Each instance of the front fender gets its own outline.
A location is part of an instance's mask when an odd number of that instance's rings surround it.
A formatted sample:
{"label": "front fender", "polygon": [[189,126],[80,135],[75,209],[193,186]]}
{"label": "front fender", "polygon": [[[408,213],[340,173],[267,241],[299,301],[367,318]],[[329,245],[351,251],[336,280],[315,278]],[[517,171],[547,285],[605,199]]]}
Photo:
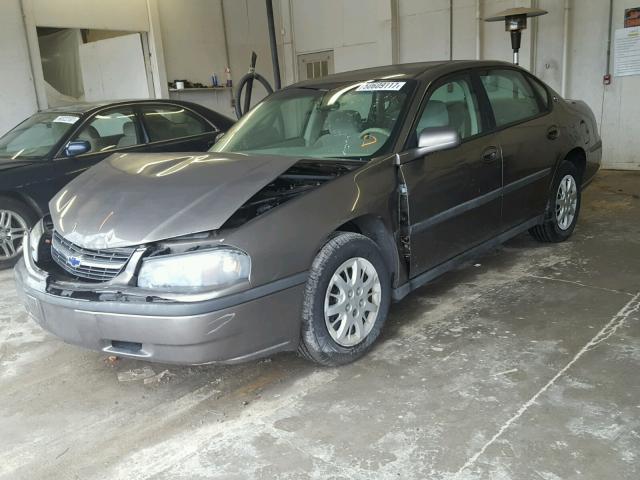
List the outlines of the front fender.
{"label": "front fender", "polygon": [[393,232],[393,195],[396,189],[395,168],[390,158],[379,161],[374,161],[287,202],[253,219],[232,231],[220,232],[226,243],[236,246],[249,253],[252,259],[252,272],[251,285],[256,286],[308,270],[315,256],[331,233],[346,223],[365,216],[379,217],[389,232]]}

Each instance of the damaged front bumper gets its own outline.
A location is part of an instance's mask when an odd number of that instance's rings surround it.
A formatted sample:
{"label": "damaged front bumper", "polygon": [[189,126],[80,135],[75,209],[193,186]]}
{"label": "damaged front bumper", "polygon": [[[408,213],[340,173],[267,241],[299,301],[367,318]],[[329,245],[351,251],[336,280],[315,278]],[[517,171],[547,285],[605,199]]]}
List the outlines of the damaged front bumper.
{"label": "damaged front bumper", "polygon": [[[69,343],[110,354],[158,362],[182,364],[231,363],[249,360],[285,350],[295,350],[299,336],[300,316],[306,273],[302,273],[267,284],[213,299],[194,301],[155,299],[144,294],[136,295],[133,287],[125,294],[114,290],[113,295],[101,295],[86,299],[70,290],[70,282],[57,284],[52,275],[37,267],[27,253],[13,270],[18,291],[30,316],[45,329]],[[84,284],[84,295],[91,289],[91,284]]]}

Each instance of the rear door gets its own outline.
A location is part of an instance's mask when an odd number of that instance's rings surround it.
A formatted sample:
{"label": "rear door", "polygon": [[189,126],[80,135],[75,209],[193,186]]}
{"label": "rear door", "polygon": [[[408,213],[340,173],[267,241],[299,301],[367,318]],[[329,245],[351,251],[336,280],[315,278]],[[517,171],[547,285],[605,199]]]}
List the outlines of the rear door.
{"label": "rear door", "polygon": [[500,227],[501,193],[501,157],[497,136],[491,132],[485,116],[481,111],[476,91],[477,84],[468,74],[449,77],[440,81],[431,88],[417,118],[408,148],[417,146],[417,137],[423,129],[434,127],[451,127],[458,131],[463,143],[457,148],[433,153],[401,165],[400,171],[408,190],[410,229],[411,273],[413,277],[442,263],[496,235]]}
{"label": "rear door", "polygon": [[561,131],[550,111],[548,93],[545,99],[539,92],[547,92],[542,85],[534,86],[525,74],[515,69],[506,69],[493,69],[479,72],[479,76],[492,110],[499,143],[502,149],[504,182],[503,197],[502,230],[506,231],[543,213],[547,200],[552,171],[552,167],[555,163]]}
{"label": "rear door", "polygon": [[207,151],[215,142],[215,138],[219,131],[197,113],[183,106],[167,104],[142,104],[139,109],[148,141],[145,151],[154,152]]}

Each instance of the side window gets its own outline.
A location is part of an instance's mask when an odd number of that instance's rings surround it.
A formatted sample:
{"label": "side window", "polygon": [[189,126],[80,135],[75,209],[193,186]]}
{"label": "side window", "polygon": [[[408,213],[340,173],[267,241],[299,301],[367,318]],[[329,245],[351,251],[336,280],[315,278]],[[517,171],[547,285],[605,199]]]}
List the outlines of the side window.
{"label": "side window", "polygon": [[462,140],[482,132],[481,117],[477,99],[469,80],[466,76],[448,81],[433,91],[426,104],[422,113],[415,132],[417,138],[423,129],[435,127],[450,127],[456,129]]}
{"label": "side window", "polygon": [[212,127],[195,114],[179,106],[169,105],[150,105],[141,107],[144,122],[151,142],[175,139],[185,137],[201,134],[212,130]]}
{"label": "side window", "polygon": [[132,109],[128,107],[123,107],[105,111],[95,115],[91,121],[75,136],[73,140],[84,140],[90,142],[91,148],[88,153],[97,153],[135,145],[142,143],[139,134],[140,129],[137,118]]}
{"label": "side window", "polygon": [[548,91],[546,87],[539,81],[533,77],[529,77],[529,82],[533,87],[542,102],[545,109],[549,109],[550,100],[550,96]]}
{"label": "side window", "polygon": [[498,127],[536,116],[541,112],[536,96],[530,84],[521,73],[514,70],[495,70],[480,75],[481,80],[489,99],[495,118],[496,123]]}

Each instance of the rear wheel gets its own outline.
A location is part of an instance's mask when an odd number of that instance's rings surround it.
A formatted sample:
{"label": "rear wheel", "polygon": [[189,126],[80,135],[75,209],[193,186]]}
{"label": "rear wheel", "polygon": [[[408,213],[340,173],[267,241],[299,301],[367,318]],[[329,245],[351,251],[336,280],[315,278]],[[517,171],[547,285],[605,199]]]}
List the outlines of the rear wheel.
{"label": "rear wheel", "polygon": [[23,239],[28,230],[35,222],[36,218],[31,209],[21,202],[11,198],[6,198],[2,197],[0,200],[0,269],[8,268],[14,265],[20,257],[22,250],[22,245]]}
{"label": "rear wheel", "polygon": [[565,160],[560,165],[558,171],[545,212],[543,223],[529,230],[531,235],[540,242],[562,242],[570,237],[576,225],[580,209],[581,201],[580,175],[575,165]]}
{"label": "rear wheel", "polygon": [[322,365],[333,366],[349,363],[363,356],[371,347],[379,335],[386,319],[390,302],[390,276],[384,260],[376,244],[370,239],[362,235],[353,233],[340,233],[328,241],[314,260],[305,289],[301,337],[299,353],[306,358]]}

